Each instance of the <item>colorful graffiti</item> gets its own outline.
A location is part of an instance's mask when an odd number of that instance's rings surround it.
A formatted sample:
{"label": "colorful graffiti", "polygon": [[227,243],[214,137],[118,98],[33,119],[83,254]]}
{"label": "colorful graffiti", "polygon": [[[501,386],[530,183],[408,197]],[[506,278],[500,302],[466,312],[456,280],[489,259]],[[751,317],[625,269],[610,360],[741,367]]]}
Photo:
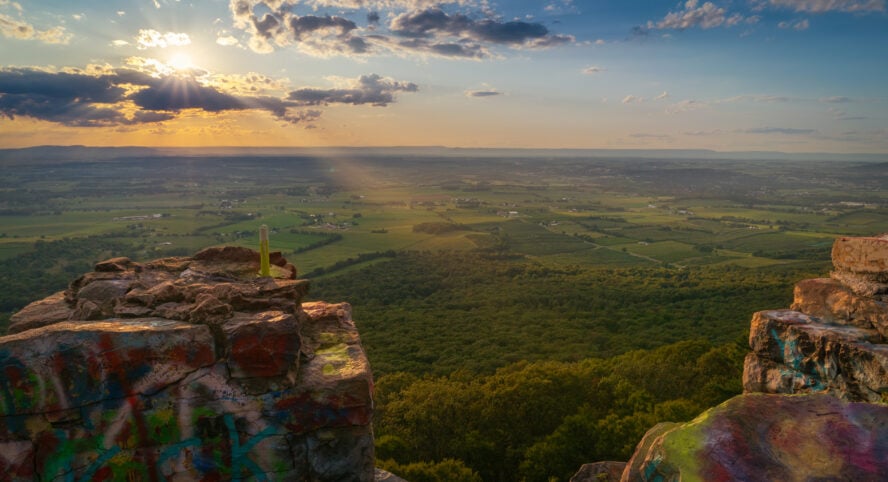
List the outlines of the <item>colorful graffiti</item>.
{"label": "colorful graffiti", "polygon": [[748,394],[736,397],[702,414],[694,420],[685,424],[676,424],[656,435],[650,446],[636,452],[629,464],[629,480],[733,481],[738,480],[847,480],[866,482],[882,481],[888,469],[888,406],[873,404],[844,402],[825,394],[791,395]]}
{"label": "colorful graffiti", "polygon": [[[282,345],[288,326],[298,331],[300,323],[281,323],[294,317],[279,312],[258,314],[248,329],[230,331],[225,353],[219,355],[211,329],[205,326],[160,319],[65,323],[0,338],[0,469],[11,480],[103,481],[108,480],[318,480],[309,457],[312,448],[331,440],[361,446],[362,460],[344,460],[328,465],[347,474],[364,465],[372,472],[371,381],[365,359],[353,333],[343,330],[339,319],[332,333],[319,326],[305,331],[307,344],[314,348],[311,359],[302,364],[295,375],[269,358],[285,359],[294,350]],[[262,324],[278,323],[267,331],[278,334],[275,343],[263,343]],[[253,358],[264,345],[266,358],[237,360],[238,351]],[[323,319],[305,319],[323,326]],[[300,332],[290,339],[298,345]]]}

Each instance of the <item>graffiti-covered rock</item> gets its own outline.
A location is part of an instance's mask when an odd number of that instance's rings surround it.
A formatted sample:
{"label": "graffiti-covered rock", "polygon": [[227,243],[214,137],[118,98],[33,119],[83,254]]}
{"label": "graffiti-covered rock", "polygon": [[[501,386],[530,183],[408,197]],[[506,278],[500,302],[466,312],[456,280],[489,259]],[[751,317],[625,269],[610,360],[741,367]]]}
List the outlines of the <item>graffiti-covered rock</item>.
{"label": "graffiti-covered rock", "polygon": [[801,481],[806,480],[842,480],[864,482],[883,481],[888,469],[888,406],[877,404],[844,402],[825,394],[796,395],[746,394],[732,399],[703,413],[691,422],[667,426],[659,425],[645,436],[646,444],[640,444],[622,477],[622,481],[735,480]]}
{"label": "graffiti-covered rock", "polygon": [[0,337],[0,473],[3,480],[206,480],[373,481],[372,378],[348,304],[301,303],[309,282],[295,279],[297,270],[278,254],[272,256],[272,277],[258,277],[259,254],[249,249],[228,247],[207,249],[190,258],[168,258],[141,264],[121,257],[99,263],[94,271],[74,280],[68,290],[32,304],[15,315],[8,337]]}

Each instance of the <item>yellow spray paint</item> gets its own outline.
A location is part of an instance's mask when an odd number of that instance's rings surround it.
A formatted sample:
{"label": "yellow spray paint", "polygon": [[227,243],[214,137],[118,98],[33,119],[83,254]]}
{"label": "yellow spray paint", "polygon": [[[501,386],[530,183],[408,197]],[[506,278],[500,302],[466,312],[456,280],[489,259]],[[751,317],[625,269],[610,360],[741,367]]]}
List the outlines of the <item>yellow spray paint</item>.
{"label": "yellow spray paint", "polygon": [[268,228],[266,225],[262,225],[260,229],[260,276],[267,277],[271,276],[270,271],[269,249]]}

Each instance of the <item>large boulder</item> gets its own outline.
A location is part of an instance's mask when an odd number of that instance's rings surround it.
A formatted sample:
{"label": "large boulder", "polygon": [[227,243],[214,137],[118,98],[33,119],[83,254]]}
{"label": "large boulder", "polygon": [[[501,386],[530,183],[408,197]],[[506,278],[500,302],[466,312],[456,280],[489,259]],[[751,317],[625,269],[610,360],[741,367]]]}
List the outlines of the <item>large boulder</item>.
{"label": "large boulder", "polygon": [[698,480],[702,481],[731,480],[793,481],[842,480],[861,482],[883,482],[888,471],[888,405],[844,402],[825,394],[795,395],[746,394],[736,397],[703,413],[691,422],[665,427],[654,427],[646,445],[640,444],[622,477],[624,482]]}
{"label": "large boulder", "polygon": [[832,259],[835,270],[831,273],[831,277],[835,278],[858,295],[875,298],[881,301],[888,301],[888,233],[874,237],[846,237],[837,239],[832,250]]}
{"label": "large boulder", "polygon": [[753,351],[747,356],[744,368],[743,383],[745,392],[786,393],[828,392],[842,399],[853,401],[880,402],[888,391],[888,345],[879,344],[880,335],[875,330],[824,323],[819,319],[791,310],[775,310],[755,313],[750,328],[750,345]]}
{"label": "large boulder", "polygon": [[204,480],[373,481],[372,376],[347,304],[301,303],[309,283],[295,279],[295,268],[276,255],[274,277],[258,278],[259,254],[243,248],[211,248],[191,258],[170,258],[142,264],[120,257],[97,264],[96,270],[74,281],[67,291],[30,305],[15,316],[11,334],[0,339],[0,480]]}

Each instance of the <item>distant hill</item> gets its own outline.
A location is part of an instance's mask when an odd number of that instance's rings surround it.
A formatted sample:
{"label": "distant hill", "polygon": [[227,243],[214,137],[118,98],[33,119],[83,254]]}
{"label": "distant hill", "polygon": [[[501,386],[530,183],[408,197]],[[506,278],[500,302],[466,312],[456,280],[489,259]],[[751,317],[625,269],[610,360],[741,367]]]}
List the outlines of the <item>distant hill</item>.
{"label": "distant hill", "polygon": [[106,161],[134,158],[157,157],[171,157],[312,156],[326,157],[331,156],[373,157],[392,156],[445,157],[510,157],[533,158],[598,158],[750,160],[796,160],[851,162],[888,162],[888,154],[787,153],[772,151],[718,151],[702,149],[680,149],[658,150],[634,149],[520,149],[484,148],[454,148],[438,146],[354,147],[216,147],[93,147],[77,145],[73,146],[41,146],[13,149],[0,149],[0,163],[5,164],[42,162],[47,163]]}

